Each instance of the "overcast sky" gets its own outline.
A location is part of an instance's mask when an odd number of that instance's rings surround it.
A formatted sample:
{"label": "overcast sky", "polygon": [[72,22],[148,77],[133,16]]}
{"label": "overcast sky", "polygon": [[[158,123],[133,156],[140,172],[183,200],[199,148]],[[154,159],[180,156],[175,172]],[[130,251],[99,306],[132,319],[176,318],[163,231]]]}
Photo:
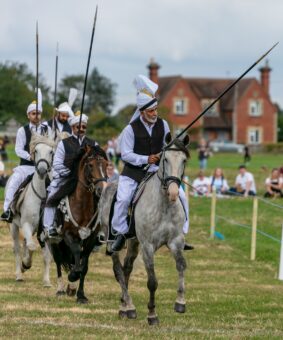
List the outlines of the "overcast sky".
{"label": "overcast sky", "polygon": [[[272,99],[283,107],[283,27],[282,23],[283,7],[283,0],[151,0],[47,0],[0,0],[1,9],[0,38],[0,62],[10,60],[28,63],[30,69],[35,73],[35,29],[37,19],[39,24],[40,71],[53,89],[54,81],[56,42],[59,41],[59,78],[70,74],[85,73],[90,38],[95,8],[98,4],[98,17],[90,69],[96,66],[100,72],[118,85],[117,97],[115,110],[126,104],[135,102],[135,91],[132,84],[133,78],[138,74],[147,74],[146,66],[152,56],[161,66],[160,75],[181,75],[189,77],[237,77],[275,43],[279,40],[279,45],[273,50],[268,58],[272,69],[270,90]],[[248,76],[259,77],[258,66]]]}

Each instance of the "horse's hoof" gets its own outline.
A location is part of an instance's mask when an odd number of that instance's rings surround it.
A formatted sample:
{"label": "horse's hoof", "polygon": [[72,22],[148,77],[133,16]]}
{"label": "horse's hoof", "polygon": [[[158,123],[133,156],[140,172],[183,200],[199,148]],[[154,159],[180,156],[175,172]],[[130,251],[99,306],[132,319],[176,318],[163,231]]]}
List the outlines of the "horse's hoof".
{"label": "horse's hoof", "polygon": [[135,309],[133,310],[128,310],[126,311],[126,315],[128,319],[135,319],[137,318],[137,314]]}
{"label": "horse's hoof", "polygon": [[118,314],[120,318],[123,318],[121,319],[126,318],[127,318],[127,312],[123,310],[119,310]]}
{"label": "horse's hoof", "polygon": [[81,297],[83,298],[77,298],[77,303],[80,304],[88,304],[89,301],[88,300],[86,297]]}
{"label": "horse's hoof", "polygon": [[80,279],[80,276],[81,272],[71,271],[68,276],[68,280],[71,282],[74,282]]}
{"label": "horse's hoof", "polygon": [[71,297],[75,296],[76,292],[76,288],[70,288],[69,283],[66,290],[67,295],[70,297]]}
{"label": "horse's hoof", "polygon": [[63,290],[59,291],[57,291],[56,294],[57,297],[66,295],[66,292]]}
{"label": "horse's hoof", "polygon": [[180,313],[185,313],[186,309],[186,305],[184,304],[180,304],[182,303],[175,302],[175,304],[174,308],[175,312]]}
{"label": "horse's hoof", "polygon": [[157,316],[153,316],[155,317],[149,317],[147,318],[148,322],[148,323],[150,326],[157,325],[159,324],[159,320]]}
{"label": "horse's hoof", "polygon": [[44,282],[43,285],[44,288],[48,288],[52,287],[52,284],[49,282]]}
{"label": "horse's hoof", "polygon": [[24,282],[23,278],[16,278],[16,282]]}

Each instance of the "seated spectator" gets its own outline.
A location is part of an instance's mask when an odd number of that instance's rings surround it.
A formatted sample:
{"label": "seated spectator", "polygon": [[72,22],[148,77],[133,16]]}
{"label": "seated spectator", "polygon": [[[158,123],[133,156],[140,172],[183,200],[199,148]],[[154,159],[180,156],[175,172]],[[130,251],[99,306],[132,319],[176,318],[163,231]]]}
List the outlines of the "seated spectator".
{"label": "seated spectator", "polygon": [[112,162],[108,162],[108,164],[106,170],[107,175],[108,179],[107,178],[107,183],[111,183],[115,181],[118,181],[119,177],[119,173],[118,172],[115,168],[113,163]]}
{"label": "seated spectator", "polygon": [[200,170],[198,174],[198,177],[194,180],[192,185],[193,187],[193,194],[196,196],[207,196],[209,193],[210,182],[209,178],[204,176],[204,171],[202,170]]}
{"label": "seated spectator", "polygon": [[210,177],[210,186],[209,191],[212,192],[214,187],[216,191],[217,196],[218,195],[221,195],[226,194],[229,189],[229,187],[227,181],[224,177],[224,176],[223,172],[221,168],[216,168],[214,172],[213,176]]}
{"label": "seated spectator", "polygon": [[5,187],[8,179],[8,177],[9,176],[5,175],[5,166],[3,162],[2,161],[1,156],[0,159],[0,187]]}
{"label": "seated spectator", "polygon": [[255,185],[254,176],[249,172],[247,170],[245,165],[241,165],[240,167],[239,165],[239,173],[236,178],[235,185],[236,186],[232,188],[231,187],[229,191],[232,193],[242,195],[245,197],[250,196],[255,196],[256,194],[256,189]]}
{"label": "seated spectator", "polygon": [[271,173],[271,176],[266,179],[265,184],[267,192],[264,195],[264,197],[283,197],[282,188],[283,190],[283,179],[280,175],[279,169],[275,168],[274,168]]}

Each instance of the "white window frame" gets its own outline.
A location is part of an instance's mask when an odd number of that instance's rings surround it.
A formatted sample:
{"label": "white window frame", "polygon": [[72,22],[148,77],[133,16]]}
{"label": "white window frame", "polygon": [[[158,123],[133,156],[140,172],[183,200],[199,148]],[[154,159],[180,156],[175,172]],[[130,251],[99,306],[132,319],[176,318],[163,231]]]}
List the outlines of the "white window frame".
{"label": "white window frame", "polygon": [[261,144],[263,139],[263,131],[262,127],[249,127],[247,133],[248,134],[247,139],[247,143],[250,144]]}
{"label": "white window frame", "polygon": [[249,116],[255,117],[259,117],[262,116],[263,112],[263,101],[260,99],[252,99],[250,100],[249,101]]}
{"label": "white window frame", "polygon": [[[220,113],[219,106],[219,102],[217,102],[206,112],[206,116],[211,117],[219,117]],[[211,104],[215,99],[204,98],[206,99],[202,99],[201,104],[202,104],[202,108],[203,110]]]}
{"label": "white window frame", "polygon": [[[188,114],[188,100],[187,98],[175,97],[173,101],[173,111],[175,115],[184,115]],[[180,104],[182,105],[179,105]]]}

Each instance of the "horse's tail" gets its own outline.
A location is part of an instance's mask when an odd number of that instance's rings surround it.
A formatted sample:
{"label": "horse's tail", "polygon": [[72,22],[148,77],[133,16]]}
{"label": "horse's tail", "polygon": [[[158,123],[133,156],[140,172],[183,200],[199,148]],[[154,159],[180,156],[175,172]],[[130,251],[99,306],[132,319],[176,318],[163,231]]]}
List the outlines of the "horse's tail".
{"label": "horse's tail", "polygon": [[58,243],[52,243],[50,246],[52,255],[56,264],[63,267],[66,272],[69,272],[72,268],[73,263],[74,265],[74,259],[70,249],[63,240]]}

